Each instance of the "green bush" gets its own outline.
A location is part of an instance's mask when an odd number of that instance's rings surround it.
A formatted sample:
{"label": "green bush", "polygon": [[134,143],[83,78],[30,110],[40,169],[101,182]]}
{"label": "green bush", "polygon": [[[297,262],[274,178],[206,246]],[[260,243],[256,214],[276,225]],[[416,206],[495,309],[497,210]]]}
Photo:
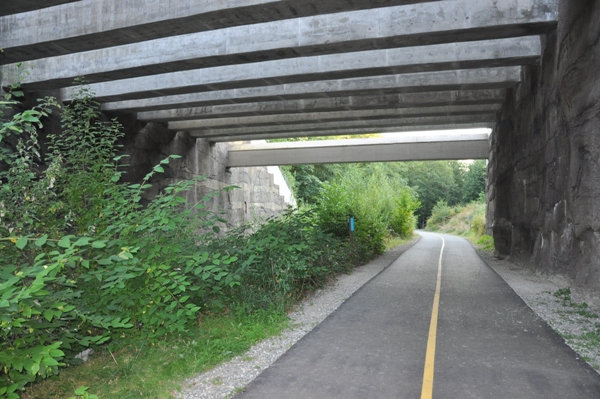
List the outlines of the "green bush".
{"label": "green bush", "polygon": [[[122,129],[116,121],[102,122],[97,104],[84,92],[82,97],[72,102],[62,113],[62,133],[49,136],[49,150],[45,160],[41,160],[37,129],[56,103],[46,99],[36,108],[3,118],[0,133],[1,160],[6,166],[0,172],[0,249],[2,264],[0,271],[0,398],[13,398],[28,383],[57,373],[59,367],[77,362],[75,355],[86,347],[103,344],[116,337],[134,336],[155,339],[171,332],[184,333],[195,325],[198,312],[218,296],[240,282],[227,266],[236,260],[226,255],[213,252],[207,246],[211,235],[199,237],[196,230],[216,228],[218,218],[205,210],[205,203],[213,193],[194,206],[186,207],[183,195],[195,182],[180,182],[169,186],[146,205],[142,206],[142,193],[150,187],[149,180],[156,174],[162,173],[174,156],[167,158],[158,165],[138,184],[119,183],[120,176],[116,142]],[[14,105],[12,100],[2,104]]]}
{"label": "green bush", "polygon": [[402,187],[396,200],[396,203],[391,215],[390,227],[394,233],[401,237],[408,237],[412,234],[417,222],[417,219],[414,213],[420,207],[420,203],[413,192],[409,187]]}
{"label": "green bush", "polygon": [[382,168],[374,167],[366,168],[355,165],[349,165],[336,179],[324,184],[320,202],[318,208],[318,216],[323,229],[334,234],[339,237],[349,237],[349,217],[355,217],[354,245],[360,259],[365,260],[369,259],[385,250],[385,240],[390,230],[401,235],[409,235],[414,226],[414,219],[413,212],[420,205],[409,188],[398,183],[394,184]]}
{"label": "green bush", "polygon": [[454,216],[457,212],[456,208],[449,206],[445,200],[439,200],[435,205],[432,210],[431,216],[427,221],[427,229],[435,229],[447,222]]}
{"label": "green bush", "polygon": [[[387,227],[386,217],[392,210],[394,201],[388,189],[384,207],[372,207],[379,184],[375,179],[360,187],[369,197],[344,189],[338,193],[331,190],[328,212],[319,213],[310,209],[287,213],[256,228],[243,227],[217,239],[219,217],[207,210],[206,204],[216,193],[210,193],[197,204],[187,204],[183,196],[197,181],[184,181],[168,186],[151,200],[142,200],[153,176],[163,173],[177,157],[171,156],[160,162],[137,184],[122,183],[118,142],[123,130],[116,120],[103,121],[97,104],[84,89],[80,96],[61,112],[62,132],[48,136],[48,151],[42,160],[37,130],[56,103],[48,98],[37,107],[2,119],[0,134],[0,181],[0,249],[2,264],[0,271],[0,398],[14,398],[27,384],[58,373],[60,367],[77,364],[76,354],[88,347],[132,340],[154,341],[168,334],[182,335],[196,327],[199,312],[217,312],[235,308],[252,312],[260,308],[286,306],[327,281],[333,274],[349,269],[359,258],[357,247],[351,247],[347,239],[347,216],[352,212],[358,222],[357,235],[361,255],[379,252]],[[318,215],[333,217],[324,222]],[[325,232],[324,224],[333,228]]]}
{"label": "green bush", "polygon": [[215,242],[213,248],[227,254],[235,260],[231,265],[231,273],[239,278],[239,284],[231,288],[229,298],[244,304],[251,309],[274,306],[282,306],[301,297],[307,292],[323,285],[328,278],[338,272],[347,270],[353,264],[352,255],[344,241],[322,230],[319,226],[313,209],[306,208],[298,211],[289,210],[281,216],[268,219],[252,232],[252,226],[243,226],[233,231],[227,236]]}

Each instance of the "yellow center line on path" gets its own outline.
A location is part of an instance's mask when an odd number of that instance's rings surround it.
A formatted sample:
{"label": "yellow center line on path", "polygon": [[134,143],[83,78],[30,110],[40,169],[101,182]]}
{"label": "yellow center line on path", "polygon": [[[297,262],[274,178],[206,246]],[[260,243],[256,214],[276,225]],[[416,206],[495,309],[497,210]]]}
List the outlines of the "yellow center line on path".
{"label": "yellow center line on path", "polygon": [[443,237],[439,237],[442,239],[442,245],[439,258],[436,288],[433,304],[426,353],[423,379],[421,395],[421,399],[432,399],[433,395],[434,370],[435,362],[436,341],[439,304],[441,285],[442,259],[445,245],[445,241]]}

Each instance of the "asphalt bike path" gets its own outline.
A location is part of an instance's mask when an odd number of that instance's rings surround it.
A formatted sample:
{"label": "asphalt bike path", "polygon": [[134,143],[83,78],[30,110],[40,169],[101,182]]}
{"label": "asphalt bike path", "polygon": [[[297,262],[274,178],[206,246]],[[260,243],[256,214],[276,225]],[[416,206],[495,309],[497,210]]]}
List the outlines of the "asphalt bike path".
{"label": "asphalt bike path", "polygon": [[540,319],[533,313],[505,282],[482,261],[467,241],[457,237],[423,232],[421,240],[402,255],[385,270],[366,284],[325,320],[309,333],[237,395],[236,399],[385,398],[457,399],[476,398],[536,398],[553,399],[600,398],[600,376],[584,362]]}

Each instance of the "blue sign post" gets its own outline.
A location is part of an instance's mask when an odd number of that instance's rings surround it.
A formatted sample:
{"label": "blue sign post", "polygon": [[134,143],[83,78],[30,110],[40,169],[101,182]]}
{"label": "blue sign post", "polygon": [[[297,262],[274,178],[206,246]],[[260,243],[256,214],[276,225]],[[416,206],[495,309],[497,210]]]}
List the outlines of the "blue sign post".
{"label": "blue sign post", "polygon": [[350,217],[349,226],[349,232],[350,242],[353,243],[354,239],[355,224],[355,220],[354,217]]}

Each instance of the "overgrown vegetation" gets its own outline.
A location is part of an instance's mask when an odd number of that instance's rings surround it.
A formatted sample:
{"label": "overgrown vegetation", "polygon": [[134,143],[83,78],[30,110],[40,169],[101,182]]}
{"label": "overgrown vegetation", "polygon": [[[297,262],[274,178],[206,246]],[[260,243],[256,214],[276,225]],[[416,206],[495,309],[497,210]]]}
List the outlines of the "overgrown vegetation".
{"label": "overgrown vegetation", "polygon": [[97,106],[85,92],[62,111],[62,133],[48,136],[48,152],[42,160],[37,129],[55,102],[48,99],[32,110],[22,112],[3,122],[0,136],[6,168],[1,172],[0,209],[1,207],[0,244],[3,265],[0,271],[0,318],[2,325],[2,341],[0,348],[0,396],[12,398],[29,383],[58,373],[59,367],[77,363],[76,354],[86,348],[133,336],[156,339],[170,333],[183,333],[192,328],[201,309],[207,309],[216,290],[237,285],[236,275],[215,270],[215,262],[226,264],[232,259],[202,250],[208,238],[198,239],[195,234],[196,228],[214,225],[215,217],[203,211],[203,202],[187,208],[181,195],[193,182],[182,182],[169,186],[146,206],[141,205],[143,191],[149,187],[148,181],[155,173],[162,173],[173,156],[156,165],[140,184],[118,183],[121,175],[117,153],[121,128],[116,121],[102,121]]}
{"label": "overgrown vegetation", "polygon": [[[1,104],[0,155],[0,249],[2,265],[0,269],[0,398],[17,398],[26,387],[58,374],[61,369],[81,363],[79,354],[86,349],[95,348],[100,368],[113,361],[116,367],[108,370],[111,382],[131,380],[131,384],[108,386],[87,374],[87,379],[69,377],[87,368],[69,368],[58,380],[33,387],[31,392],[56,392],[51,395],[89,397],[95,394],[107,397],[161,397],[176,386],[172,381],[144,388],[148,383],[136,383],[131,359],[143,360],[152,373],[161,372],[166,379],[176,379],[202,370],[243,350],[265,335],[253,333],[246,339],[242,329],[255,326],[254,330],[276,332],[285,326],[285,309],[313,289],[324,284],[333,274],[346,270],[382,251],[388,230],[407,236],[414,226],[413,212],[419,205],[408,187],[394,185],[384,174],[358,169],[335,185],[324,187],[332,193],[320,200],[322,207],[290,211],[259,226],[245,226],[219,237],[220,218],[207,210],[206,204],[216,193],[207,194],[198,204],[187,203],[183,195],[198,181],[183,181],[170,185],[149,201],[143,199],[145,191],[151,189],[153,176],[163,173],[177,157],[172,155],[155,166],[139,184],[122,183],[124,157],[118,155],[122,128],[116,120],[103,120],[96,103],[83,88],[79,96],[61,111],[61,133],[49,134],[43,146],[38,136],[44,116],[61,107],[52,99],[43,99],[37,107],[20,112],[12,111],[18,104],[10,95]],[[158,361],[145,356],[165,357],[169,347],[181,347],[191,357]],[[348,216],[356,217],[356,241],[351,245],[348,235]],[[211,333],[213,324],[230,323],[222,332]],[[180,364],[178,372],[163,372],[173,364]],[[221,334],[228,337],[215,348]]]}
{"label": "overgrown vegetation", "polygon": [[[377,169],[395,184],[399,186],[409,186],[421,204],[414,212],[419,226],[424,227],[427,220],[431,215],[433,208],[438,201],[444,201],[451,206],[463,205],[476,200],[485,190],[486,162],[481,159],[468,164],[456,161],[396,162],[377,165],[369,164],[362,164],[358,167],[370,170]],[[352,167],[346,164],[334,164],[332,165],[296,165],[283,167],[282,169],[291,185],[298,200],[305,204],[318,204],[324,184],[338,179],[347,169]]]}
{"label": "overgrown vegetation", "polygon": [[253,226],[243,226],[232,231],[226,236],[214,242],[214,250],[221,251],[239,260],[231,264],[230,271],[240,276],[238,285],[229,292],[228,298],[244,306],[265,309],[277,304],[294,303],[308,292],[323,285],[332,275],[349,269],[356,264],[355,259],[349,248],[347,237],[339,238],[323,230],[320,226],[316,212],[310,208],[297,211],[290,210],[279,217],[270,218],[262,224],[251,235],[247,232]]}
{"label": "overgrown vegetation", "polygon": [[493,238],[486,234],[485,223],[485,216],[486,208],[485,199],[482,194],[479,199],[463,206],[449,206],[446,201],[441,200],[433,207],[431,216],[427,221],[426,228],[429,230],[460,235],[464,236],[484,250],[490,252],[494,252],[494,247]]}
{"label": "overgrown vegetation", "polygon": [[265,338],[281,332],[288,325],[285,312],[259,311],[248,313],[242,309],[223,314],[203,316],[199,322],[199,328],[193,329],[186,336],[178,337],[169,336],[155,341],[139,340],[126,347],[120,349],[102,348],[87,362],[79,366],[66,368],[62,370],[58,379],[50,379],[29,387],[21,398],[26,399],[63,399],[78,387],[86,387],[100,398],[166,398],[179,389],[181,381],[189,376],[200,373],[246,351],[253,345]]}
{"label": "overgrown vegetation", "polygon": [[348,235],[348,222],[351,216],[355,219],[354,248],[359,258],[363,260],[370,258],[384,251],[386,238],[390,232],[398,236],[406,237],[411,235],[416,223],[414,212],[420,205],[411,189],[400,180],[392,181],[380,165],[372,165],[368,167],[362,167],[358,165],[347,165],[335,179],[323,184],[317,209],[322,228],[339,237]]}

